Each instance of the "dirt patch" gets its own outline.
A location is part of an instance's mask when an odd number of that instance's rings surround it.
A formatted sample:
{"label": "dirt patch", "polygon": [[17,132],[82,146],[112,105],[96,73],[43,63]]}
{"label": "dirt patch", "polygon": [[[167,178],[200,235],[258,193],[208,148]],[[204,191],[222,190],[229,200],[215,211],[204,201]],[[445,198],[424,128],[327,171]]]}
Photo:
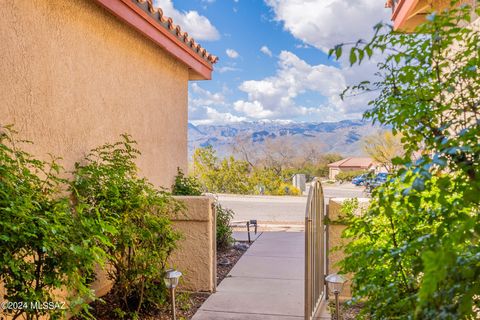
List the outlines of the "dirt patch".
{"label": "dirt patch", "polygon": [[[176,292],[176,311],[177,319],[181,320],[184,319],[191,319],[195,313],[209,296],[209,293],[195,292],[196,293],[182,292]],[[115,310],[120,307],[116,304],[114,295],[110,293],[103,297],[102,296],[103,302],[99,301],[96,301],[90,304],[92,315],[98,320],[122,319],[121,312]],[[150,308],[145,308],[145,310],[141,312],[139,319],[152,320],[167,320],[171,319],[171,313],[170,304],[167,303],[159,308],[154,307]],[[80,317],[76,317],[72,320],[80,320]],[[127,315],[123,319],[130,319]]]}
{"label": "dirt patch", "polygon": [[238,242],[230,248],[225,249],[217,251],[217,285],[219,285],[223,279],[227,276],[230,271],[235,265],[244,253],[245,253],[249,246],[247,242]]}

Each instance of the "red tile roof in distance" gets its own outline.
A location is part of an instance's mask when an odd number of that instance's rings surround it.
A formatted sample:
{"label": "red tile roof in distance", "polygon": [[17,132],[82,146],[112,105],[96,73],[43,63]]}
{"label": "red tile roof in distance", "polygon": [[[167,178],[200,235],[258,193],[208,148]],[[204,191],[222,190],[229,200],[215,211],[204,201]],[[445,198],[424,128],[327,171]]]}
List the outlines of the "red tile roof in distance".
{"label": "red tile roof in distance", "polygon": [[191,78],[192,80],[207,79],[211,79],[211,73],[213,70],[213,66],[219,59],[210,53],[185,32],[182,31],[180,25],[175,25],[172,19],[164,15],[162,9],[154,6],[152,0],[94,0],[125,22],[133,27],[174,56],[189,66],[194,72]]}
{"label": "red tile roof in distance", "polygon": [[373,160],[371,158],[365,157],[349,157],[333,163],[328,164],[328,167],[337,167],[342,168],[351,167],[368,168],[374,164]]}

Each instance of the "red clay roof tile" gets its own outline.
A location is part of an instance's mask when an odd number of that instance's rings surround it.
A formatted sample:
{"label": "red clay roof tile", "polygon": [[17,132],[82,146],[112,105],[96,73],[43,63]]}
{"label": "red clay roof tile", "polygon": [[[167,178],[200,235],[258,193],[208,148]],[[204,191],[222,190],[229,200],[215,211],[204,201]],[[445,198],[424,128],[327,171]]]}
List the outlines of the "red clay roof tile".
{"label": "red clay roof tile", "polygon": [[[180,25],[175,25],[171,17],[167,17],[163,14],[163,10],[161,8],[155,7],[152,0],[136,0],[136,3],[141,4],[147,3],[148,12],[158,23],[160,25],[171,31],[171,33],[175,34],[178,39],[189,46],[195,53],[207,61],[211,64],[215,64],[218,60],[218,57],[210,53],[193,39],[192,37],[189,37],[188,33],[182,31]],[[144,6],[139,5],[140,8],[145,11]]]}
{"label": "red clay roof tile", "polygon": [[365,157],[349,157],[333,163],[328,164],[328,167],[338,167],[342,168],[349,167],[368,168],[374,164],[374,162],[371,158]]}

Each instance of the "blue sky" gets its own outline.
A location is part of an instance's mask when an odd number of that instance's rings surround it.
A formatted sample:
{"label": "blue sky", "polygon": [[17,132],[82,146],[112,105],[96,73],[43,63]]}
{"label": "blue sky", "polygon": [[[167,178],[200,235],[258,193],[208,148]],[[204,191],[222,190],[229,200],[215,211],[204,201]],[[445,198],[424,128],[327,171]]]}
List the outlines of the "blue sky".
{"label": "blue sky", "polygon": [[205,48],[221,58],[216,65],[212,80],[191,82],[189,89],[189,121],[196,124],[227,123],[231,122],[261,120],[284,121],[336,121],[346,119],[358,119],[367,106],[367,96],[341,101],[338,95],[347,85],[362,80],[372,74],[375,68],[373,61],[351,69],[345,61],[336,62],[328,58],[327,51],[335,44],[368,37],[374,24],[382,20],[387,22],[390,13],[380,0],[190,0],[157,0],[156,4]]}

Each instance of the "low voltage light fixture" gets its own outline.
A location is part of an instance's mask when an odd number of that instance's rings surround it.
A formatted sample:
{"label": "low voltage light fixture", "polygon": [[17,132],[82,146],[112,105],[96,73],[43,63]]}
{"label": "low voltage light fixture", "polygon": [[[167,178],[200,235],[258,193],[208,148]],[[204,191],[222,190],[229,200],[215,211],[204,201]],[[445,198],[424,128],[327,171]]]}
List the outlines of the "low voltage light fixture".
{"label": "low voltage light fixture", "polygon": [[170,291],[171,299],[171,306],[172,320],[176,320],[175,296],[175,288],[178,286],[179,280],[182,275],[182,273],[178,271],[173,269],[168,269],[170,270],[167,270],[164,278],[164,282],[166,286]]}
{"label": "low voltage light fixture", "polygon": [[335,274],[329,274],[325,279],[329,288],[333,293],[335,296],[335,303],[336,309],[335,318],[336,320],[340,320],[339,303],[339,294],[341,293],[344,283],[348,280],[343,275]]}

